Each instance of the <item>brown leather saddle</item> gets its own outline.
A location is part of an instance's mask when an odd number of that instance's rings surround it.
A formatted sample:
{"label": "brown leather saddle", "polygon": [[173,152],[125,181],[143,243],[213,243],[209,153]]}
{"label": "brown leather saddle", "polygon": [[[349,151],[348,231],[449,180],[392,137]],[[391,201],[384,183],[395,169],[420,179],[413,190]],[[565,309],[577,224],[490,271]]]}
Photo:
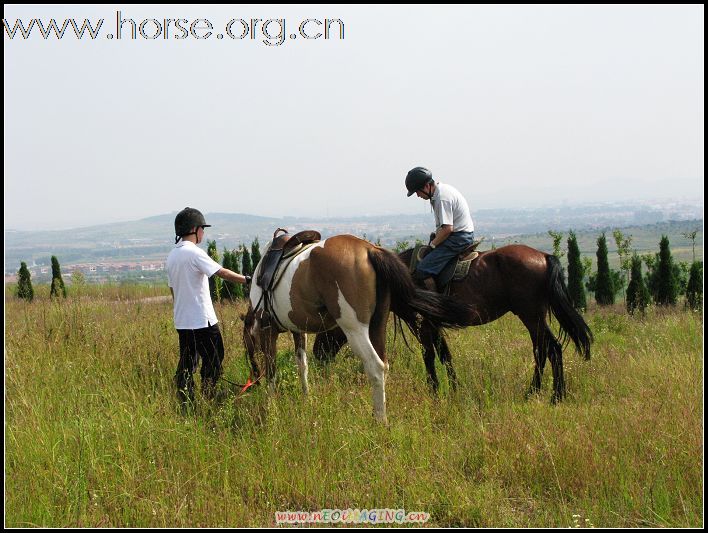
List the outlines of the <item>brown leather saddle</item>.
{"label": "brown leather saddle", "polygon": [[[458,281],[463,279],[467,276],[471,263],[480,255],[475,249],[484,241],[484,237],[478,241],[474,242],[449,261],[439,274],[435,278],[436,285],[439,292],[444,293],[448,291],[451,281]],[[415,272],[417,265],[432,249],[429,245],[421,245],[415,247],[411,260],[410,269],[411,273]],[[433,233],[430,240],[434,237]]]}
{"label": "brown leather saddle", "polygon": [[272,285],[275,273],[283,258],[300,246],[320,241],[321,239],[321,234],[314,230],[305,230],[292,235],[282,228],[278,228],[274,233],[272,242],[262,260],[259,274],[256,280],[257,285],[261,287],[264,291],[270,290]]}

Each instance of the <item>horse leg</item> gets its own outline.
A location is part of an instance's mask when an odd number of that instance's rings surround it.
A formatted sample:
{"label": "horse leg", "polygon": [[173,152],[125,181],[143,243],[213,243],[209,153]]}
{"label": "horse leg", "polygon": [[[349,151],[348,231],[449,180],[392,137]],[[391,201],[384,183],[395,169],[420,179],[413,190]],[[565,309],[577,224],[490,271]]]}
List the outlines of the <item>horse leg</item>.
{"label": "horse leg", "polygon": [[366,326],[362,324],[356,328],[342,327],[346,334],[353,352],[362,360],[366,374],[372,387],[372,397],[374,408],[374,417],[381,422],[386,423],[387,421],[385,405],[385,376],[388,365],[380,359],[370,340]]}
{"label": "horse leg", "polygon": [[538,319],[524,320],[522,317],[522,320],[530,334],[533,344],[533,351],[535,364],[533,377],[526,395],[527,398],[536,393],[540,392],[542,377],[548,352],[548,347],[546,339],[546,334],[547,328],[545,324],[545,320],[540,319],[541,326]]}
{"label": "horse leg", "polygon": [[278,332],[271,327],[263,333],[262,347],[265,361],[265,374],[269,392],[272,393],[275,391],[276,363],[277,352],[276,347]]}
{"label": "horse leg", "polygon": [[253,315],[253,311],[249,308],[248,314],[241,316],[244,321],[244,326],[242,334],[243,343],[245,348],[248,361],[251,369],[249,379],[253,379],[257,382],[261,373],[256,355],[260,348],[257,341],[261,338],[255,327],[255,319]]}
{"label": "horse leg", "polygon": [[440,330],[435,329],[435,333],[437,337],[435,346],[441,362],[445,367],[447,372],[449,385],[453,391],[457,391],[457,377],[452,362],[452,356],[446,341]]}
{"label": "horse leg", "polygon": [[305,351],[307,339],[306,334],[298,333],[292,333],[295,345],[296,359],[302,390],[304,395],[308,395],[309,391],[308,384],[308,367],[306,349]]}
{"label": "horse leg", "polygon": [[439,333],[436,329],[429,321],[423,320],[420,330],[420,340],[423,346],[423,357],[428,376],[427,381],[434,394],[438,394],[439,384],[435,368],[435,363],[436,347],[440,347],[436,342],[440,337]]}
{"label": "horse leg", "polygon": [[313,348],[313,355],[315,359],[321,362],[330,362],[340,350],[347,341],[346,336],[339,327],[335,329],[320,333],[316,336]]}
{"label": "horse leg", "polygon": [[[388,372],[388,363],[386,360],[386,325],[391,307],[391,299],[389,295],[384,296],[380,296],[380,300],[376,302],[376,307],[374,313],[369,321],[369,339],[374,350],[374,354],[371,358],[374,362],[374,375],[377,376],[381,373],[379,369],[383,366],[383,373],[381,376],[381,389],[380,393],[375,391],[374,394],[380,394],[381,409],[380,410],[381,416],[377,416],[382,422],[386,423],[386,395],[385,391],[386,375]],[[377,291],[380,295],[382,291],[380,287]],[[378,377],[373,381],[378,385]]]}
{"label": "horse leg", "polygon": [[562,352],[562,347],[550,330],[551,329],[546,328],[547,333],[548,353],[552,368],[553,374],[554,393],[551,400],[554,404],[564,399],[566,394],[566,388],[564,378]]}
{"label": "horse leg", "polygon": [[[344,298],[340,298],[339,303],[341,311],[341,315],[337,322],[345,334],[350,344],[352,350],[362,361],[366,373],[372,388],[372,397],[374,408],[374,416],[379,422],[387,423],[385,404],[385,376],[388,366],[379,356],[370,339],[368,326],[358,321],[354,309],[348,304]],[[378,345],[383,346],[382,337],[376,340]],[[375,338],[379,335],[375,333]],[[385,320],[383,326],[385,327]]]}
{"label": "horse leg", "polygon": [[554,390],[551,402],[555,403],[561,400],[565,397],[565,385],[563,371],[562,348],[543,318],[542,317],[535,320],[523,321],[529,331],[533,340],[535,361],[534,375],[527,396],[539,392],[541,387],[541,381],[547,357],[551,362],[553,374],[553,386]]}

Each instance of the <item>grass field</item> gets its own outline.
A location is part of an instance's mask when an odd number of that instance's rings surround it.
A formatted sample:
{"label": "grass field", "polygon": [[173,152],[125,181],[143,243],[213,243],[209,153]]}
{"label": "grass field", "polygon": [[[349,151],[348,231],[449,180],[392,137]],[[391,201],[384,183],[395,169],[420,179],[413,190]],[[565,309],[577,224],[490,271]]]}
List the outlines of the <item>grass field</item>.
{"label": "grass field", "polygon": [[[262,387],[240,398],[230,392],[218,403],[200,399],[197,413],[183,417],[176,410],[172,380],[177,361],[177,336],[172,326],[172,303],[159,298],[166,290],[138,291],[123,297],[117,288],[53,303],[42,295],[30,304],[6,296],[5,367],[5,526],[129,526],[133,527],[274,526],[276,511],[294,510],[399,508],[430,513],[426,526],[556,527],[581,526],[639,527],[650,526],[703,527],[703,325],[701,317],[681,310],[651,310],[645,319],[628,317],[621,309],[591,309],[586,316],[596,338],[590,362],[567,349],[564,360],[569,396],[562,405],[550,405],[551,371],[547,368],[542,394],[526,401],[524,395],[532,375],[531,343],[522,325],[511,315],[491,324],[448,334],[460,383],[457,393],[449,390],[443,376],[442,391],[437,399],[427,391],[421,353],[408,351],[399,337],[389,339],[390,373],[387,380],[388,428],[373,422],[371,392],[359,361],[346,350],[325,368],[310,359],[310,398],[302,398],[292,354],[292,341],[283,334],[279,342],[279,387],[270,397]],[[226,346],[225,377],[242,383],[246,376],[238,305],[217,306]]]}

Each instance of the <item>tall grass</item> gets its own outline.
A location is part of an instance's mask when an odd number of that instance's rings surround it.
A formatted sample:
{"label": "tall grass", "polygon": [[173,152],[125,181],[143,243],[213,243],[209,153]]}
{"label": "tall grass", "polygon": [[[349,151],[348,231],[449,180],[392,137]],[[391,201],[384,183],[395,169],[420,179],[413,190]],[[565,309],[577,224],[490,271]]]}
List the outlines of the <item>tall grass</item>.
{"label": "tall grass", "polygon": [[[170,296],[169,288],[165,283],[155,284],[125,282],[121,283],[68,285],[68,299],[100,299],[112,301],[123,301]],[[48,299],[50,292],[50,284],[34,284],[34,289],[36,299]],[[5,284],[5,296],[7,300],[17,295],[16,283]]]}
{"label": "tall grass", "polygon": [[[373,422],[371,392],[359,361],[346,348],[329,367],[310,360],[310,397],[302,397],[292,356],[292,341],[284,334],[279,341],[279,387],[271,396],[262,387],[238,397],[225,382],[222,400],[211,403],[199,397],[197,412],[184,417],[177,412],[172,384],[178,349],[170,301],[138,300],[105,293],[53,302],[41,297],[30,304],[6,297],[5,416],[6,526],[121,526],[160,527],[273,525],[275,510],[293,510],[397,508],[431,513],[428,525],[518,527],[594,525],[617,527],[650,526],[699,527],[703,525],[702,390],[702,318],[682,311],[651,311],[645,319],[631,318],[619,310],[591,310],[587,317],[597,340],[589,363],[569,349],[564,353],[568,400],[551,406],[551,372],[548,366],[542,392],[529,400],[523,398],[532,376],[531,344],[524,327],[511,315],[489,325],[448,334],[460,384],[456,393],[444,383],[439,398],[428,393],[422,357],[391,335],[387,346],[391,369],[387,381],[388,428]],[[225,377],[234,383],[246,380],[238,305],[217,307],[226,346]]]}

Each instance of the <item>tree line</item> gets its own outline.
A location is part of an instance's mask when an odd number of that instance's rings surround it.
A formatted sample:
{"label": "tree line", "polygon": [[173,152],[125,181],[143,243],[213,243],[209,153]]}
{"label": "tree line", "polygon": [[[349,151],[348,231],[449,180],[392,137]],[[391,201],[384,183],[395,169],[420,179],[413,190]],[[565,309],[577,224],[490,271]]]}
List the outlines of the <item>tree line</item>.
{"label": "tree line", "polygon": [[[257,236],[252,243],[249,252],[249,247],[242,245],[238,248],[229,250],[224,248],[222,256],[219,255],[215,239],[212,241],[207,240],[207,252],[210,257],[225,268],[246,276],[252,276],[255,268],[261,260],[260,244]],[[236,301],[242,299],[247,296],[244,292],[244,287],[243,285],[223,280],[217,276],[213,276],[209,278],[209,285],[211,296],[213,301]]]}
{"label": "tree line", "polygon": [[[229,250],[225,248],[221,257],[217,250],[216,241],[207,241],[207,252],[209,256],[224,267],[241,274],[251,276],[261,257],[259,241],[257,237],[249,247],[242,245],[238,248]],[[244,286],[223,280],[213,275],[209,280],[210,293],[214,301],[236,301],[245,297]],[[31,301],[35,297],[31,279],[31,274],[25,262],[23,261],[18,272],[16,292],[17,297]],[[67,289],[62,277],[59,262],[56,256],[51,256],[52,276],[50,298],[67,297]],[[82,272],[76,271],[72,275],[72,285],[80,287],[86,283]]]}
{"label": "tree line", "polygon": [[[56,256],[51,256],[52,272],[52,279],[50,289],[50,298],[67,297],[67,290],[61,274],[61,270],[59,262]],[[31,301],[34,297],[34,290],[32,286],[30,273],[25,262],[22,262],[18,272],[17,297]]]}
{"label": "tree line", "polygon": [[[587,310],[587,293],[592,293],[598,305],[603,306],[613,305],[620,294],[629,313],[644,312],[649,305],[676,306],[681,296],[685,297],[685,306],[694,310],[701,310],[703,301],[703,263],[695,258],[695,242],[697,230],[683,235],[693,243],[693,261],[689,263],[673,261],[668,237],[663,235],[659,244],[659,253],[639,255],[632,247],[632,235],[626,236],[619,230],[613,230],[613,236],[619,258],[620,270],[612,270],[609,265],[606,233],[602,233],[597,240],[597,268],[593,273],[591,259],[581,257],[575,232],[569,231],[567,240],[568,286],[571,301],[575,308],[582,311]],[[220,256],[217,249],[216,241],[207,241],[207,254],[224,267],[250,277],[261,258],[259,239],[255,238],[250,247],[245,245],[230,250],[225,248]],[[235,301],[245,298],[244,286],[213,276],[208,280],[213,301]],[[50,294],[51,298],[67,297],[67,293],[58,259],[52,255],[52,277]],[[24,261],[18,272],[17,296],[31,301],[34,296],[30,273]],[[553,240],[554,254],[560,259],[566,254],[562,250],[563,233],[548,231]],[[72,274],[72,283],[79,286],[83,283],[83,276],[79,271]]]}
{"label": "tree line", "polygon": [[[583,311],[587,309],[586,291],[594,294],[595,302],[601,306],[613,305],[621,292],[627,311],[631,314],[637,312],[644,313],[648,305],[676,306],[681,296],[685,296],[685,306],[694,310],[702,310],[703,263],[695,259],[695,241],[697,230],[683,235],[693,242],[693,260],[690,264],[686,262],[675,262],[671,254],[669,238],[662,234],[658,253],[639,255],[632,247],[632,235],[626,236],[619,230],[613,230],[613,236],[619,257],[620,270],[612,270],[609,265],[607,239],[604,232],[597,238],[597,270],[592,272],[592,261],[587,258],[581,259],[576,234],[570,230],[567,242],[568,258],[568,287],[572,303],[576,309]],[[549,235],[554,239],[554,255],[562,256],[559,244],[563,234],[549,231]]]}

